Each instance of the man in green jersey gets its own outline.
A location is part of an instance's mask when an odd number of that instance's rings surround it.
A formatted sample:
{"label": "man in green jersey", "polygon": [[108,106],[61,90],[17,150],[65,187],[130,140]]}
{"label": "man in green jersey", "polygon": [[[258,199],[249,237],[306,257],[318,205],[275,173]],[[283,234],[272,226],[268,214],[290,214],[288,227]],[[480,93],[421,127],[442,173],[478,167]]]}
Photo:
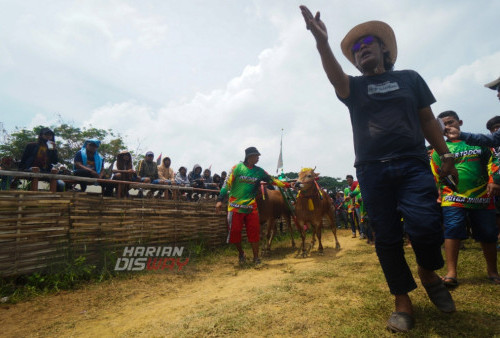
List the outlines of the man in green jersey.
{"label": "man in green jersey", "polygon": [[245,160],[239,163],[233,167],[222,188],[216,204],[216,213],[220,212],[224,198],[229,194],[228,209],[228,224],[229,228],[227,242],[235,244],[239,254],[239,260],[240,264],[245,263],[246,257],[241,245],[241,231],[245,223],[248,240],[252,247],[253,255],[253,260],[255,264],[260,264],[260,260],[258,254],[259,249],[260,231],[259,215],[255,198],[261,181],[274,184],[280,187],[289,187],[288,183],[277,180],[272,177],[265,171],[256,165],[259,160],[260,152],[254,147],[250,147],[245,150]]}
{"label": "man in green jersey", "polygon": [[[443,183],[439,184],[443,214],[447,274],[442,279],[446,286],[457,286],[457,266],[460,240],[467,238],[465,223],[466,217],[470,217],[473,238],[481,243],[487,267],[488,278],[495,284],[500,284],[500,276],[498,275],[496,245],[498,230],[495,223],[495,215],[493,195],[498,193],[498,187],[493,183],[500,180],[498,160],[487,147],[469,146],[465,142],[451,136],[448,132],[451,127],[460,129],[462,122],[454,111],[447,111],[438,115],[445,125],[445,134],[448,138],[446,143],[455,160],[455,166],[459,175],[459,183],[455,190]],[[438,183],[441,163],[441,158],[437,153],[433,153],[431,163],[432,170]]]}

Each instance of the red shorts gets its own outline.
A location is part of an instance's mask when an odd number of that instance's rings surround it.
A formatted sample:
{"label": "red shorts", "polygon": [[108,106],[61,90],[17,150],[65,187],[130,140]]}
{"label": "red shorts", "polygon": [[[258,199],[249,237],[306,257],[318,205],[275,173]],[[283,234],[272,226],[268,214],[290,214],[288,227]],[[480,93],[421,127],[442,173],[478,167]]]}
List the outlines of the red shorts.
{"label": "red shorts", "polygon": [[259,242],[260,238],[260,227],[259,216],[258,212],[253,212],[248,214],[244,213],[232,212],[228,212],[228,226],[229,224],[227,243],[241,243],[242,236],[241,233],[243,228],[243,224],[245,224],[247,234],[248,242]]}

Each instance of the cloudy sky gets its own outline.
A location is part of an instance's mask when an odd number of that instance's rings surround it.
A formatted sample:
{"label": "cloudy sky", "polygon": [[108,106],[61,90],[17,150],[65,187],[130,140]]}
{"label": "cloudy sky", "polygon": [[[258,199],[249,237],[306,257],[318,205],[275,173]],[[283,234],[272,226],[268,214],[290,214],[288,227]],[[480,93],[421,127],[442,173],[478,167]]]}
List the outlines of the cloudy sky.
{"label": "cloudy sky", "polygon": [[354,172],[352,134],[347,108],[335,98],[334,91],[323,72],[313,37],[306,29],[298,5],[305,4],[314,12],[319,10],[329,32],[330,45],[347,74],[358,75],[358,71],[341,55],[339,43],[351,27],[359,23],[376,19],[389,23],[395,31],[398,44],[397,69],[415,69],[427,81],[438,102],[432,106],[435,114],[448,109],[456,110],[464,122],[464,131],[485,132],[485,122],[494,115],[500,115],[499,103],[494,92],[482,86],[500,76],[500,36],[498,32],[499,0],[416,1],[411,0],[357,1],[337,0],[296,2],[288,0],[218,0],[76,1],[0,0],[0,121],[8,131],[25,127],[56,124],[59,117],[76,126],[93,126],[116,131],[124,137],[131,150],[142,152],[149,150],[172,157],[172,167],[200,165],[205,168],[212,164],[212,172],[226,170],[242,159],[245,147],[256,146],[262,154],[259,165],[275,174],[279,152],[281,129],[283,129],[283,159],[286,172],[314,166],[324,175],[341,177]]}

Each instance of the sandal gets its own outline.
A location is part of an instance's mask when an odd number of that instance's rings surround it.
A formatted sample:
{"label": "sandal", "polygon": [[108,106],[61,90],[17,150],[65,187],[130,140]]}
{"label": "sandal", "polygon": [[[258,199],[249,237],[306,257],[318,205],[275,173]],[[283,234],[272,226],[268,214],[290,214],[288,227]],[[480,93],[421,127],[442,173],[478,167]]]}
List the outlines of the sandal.
{"label": "sandal", "polygon": [[453,288],[457,287],[459,284],[457,278],[445,276],[443,277],[441,277],[441,279],[446,287]]}
{"label": "sandal", "polygon": [[403,312],[393,312],[387,322],[387,329],[392,332],[407,332],[413,328],[414,326],[414,318],[410,314]]}
{"label": "sandal", "polygon": [[492,283],[496,285],[500,285],[500,277],[498,276],[489,276],[488,278]]}
{"label": "sandal", "polygon": [[434,283],[426,285],[423,285],[431,301],[437,308],[443,312],[448,313],[455,312],[456,310],[455,304],[452,298],[450,293],[444,284],[443,280],[440,279]]}
{"label": "sandal", "polygon": [[239,255],[239,265],[242,266],[240,265],[245,265],[246,263],[246,256],[244,255]]}

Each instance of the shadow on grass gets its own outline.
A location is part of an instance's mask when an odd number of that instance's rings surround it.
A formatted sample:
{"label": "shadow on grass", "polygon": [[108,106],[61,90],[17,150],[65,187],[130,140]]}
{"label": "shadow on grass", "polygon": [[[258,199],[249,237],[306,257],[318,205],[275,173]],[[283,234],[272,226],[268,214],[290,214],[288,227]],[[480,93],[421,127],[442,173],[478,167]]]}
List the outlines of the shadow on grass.
{"label": "shadow on grass", "polygon": [[492,337],[497,336],[500,332],[500,314],[494,314],[483,311],[459,310],[455,313],[451,314],[442,313],[436,309],[424,307],[415,307],[416,326],[414,330],[410,333],[415,336],[430,336],[434,335],[450,337]]}

